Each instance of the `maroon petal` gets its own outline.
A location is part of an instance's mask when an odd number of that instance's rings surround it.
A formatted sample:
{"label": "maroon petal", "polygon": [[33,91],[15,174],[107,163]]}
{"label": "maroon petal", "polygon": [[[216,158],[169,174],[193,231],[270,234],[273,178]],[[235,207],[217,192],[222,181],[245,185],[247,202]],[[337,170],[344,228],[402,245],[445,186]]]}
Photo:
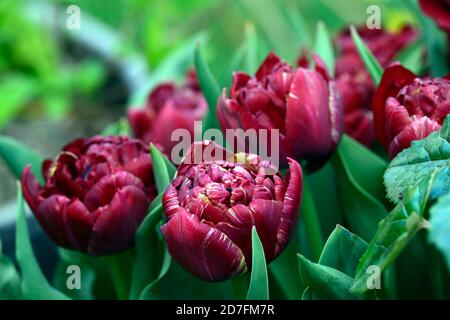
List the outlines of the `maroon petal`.
{"label": "maroon petal", "polygon": [[[145,109],[141,109],[133,108],[128,111],[128,118],[134,137],[139,139],[143,139],[150,130],[154,121],[154,117],[149,111]],[[150,141],[145,141],[148,142]]]}
{"label": "maroon petal", "polygon": [[287,175],[287,186],[283,204],[282,214],[277,237],[277,243],[275,251],[275,257],[282,251],[289,241],[292,233],[296,225],[298,217],[300,204],[301,204],[303,181],[301,165],[295,160],[288,158],[289,168]]}
{"label": "maroon petal", "polygon": [[258,80],[260,80],[266,77],[271,73],[273,69],[278,63],[282,62],[281,58],[274,53],[275,52],[270,52],[260,66],[255,75]]}
{"label": "maroon petal", "polygon": [[438,26],[444,30],[448,33],[450,33],[450,2],[447,0],[419,0],[420,5],[425,14],[429,16],[435,20]]}
{"label": "maroon petal", "polygon": [[29,164],[24,170],[21,178],[23,194],[25,199],[33,212],[36,212],[37,208],[41,202],[40,193],[41,189],[36,178],[31,171],[31,167]]}
{"label": "maroon petal", "polygon": [[197,216],[191,215],[184,210],[179,210],[166,224],[161,227],[162,234],[167,242],[170,253],[175,260],[190,272],[202,279],[206,281],[220,281],[225,280],[234,275],[239,274],[246,270],[246,266],[245,259],[241,250],[222,232],[206,224],[200,222]]}
{"label": "maroon petal", "polygon": [[142,190],[134,186],[126,186],[116,192],[111,202],[108,206],[101,207],[92,214],[99,215],[94,225],[88,248],[88,252],[93,255],[102,255],[114,253],[130,248],[134,242],[135,232],[147,213],[149,202],[148,198]]}
{"label": "maroon petal", "polygon": [[151,92],[151,93],[148,98],[146,109],[150,110],[156,113],[158,113],[160,110],[164,105],[169,98],[172,97],[176,90],[177,89],[173,83],[164,83],[159,85]]}
{"label": "maroon petal", "polygon": [[376,133],[382,144],[387,149],[389,141],[385,135],[385,126],[386,122],[385,107],[386,100],[390,97],[396,96],[400,89],[404,86],[410,84],[417,76],[399,64],[393,64],[385,69],[382,78],[375,95],[374,100],[374,121]]}

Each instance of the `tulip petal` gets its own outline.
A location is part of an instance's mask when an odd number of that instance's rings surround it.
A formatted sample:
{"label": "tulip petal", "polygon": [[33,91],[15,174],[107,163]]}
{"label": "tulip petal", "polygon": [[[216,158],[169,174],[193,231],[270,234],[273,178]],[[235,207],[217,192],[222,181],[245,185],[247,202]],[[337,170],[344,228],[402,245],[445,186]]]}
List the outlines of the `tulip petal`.
{"label": "tulip petal", "polygon": [[282,62],[281,58],[274,53],[275,52],[270,52],[260,66],[255,75],[258,80],[261,80],[266,77],[270,75],[273,69],[278,63]]}
{"label": "tulip petal", "polygon": [[[134,137],[140,139],[144,139],[145,135],[150,130],[153,123],[154,117],[148,110],[144,109],[139,109],[133,108],[128,111],[128,120],[132,129]],[[148,142],[150,141],[145,141]]]}
{"label": "tulip petal", "polygon": [[40,197],[40,193],[41,189],[36,178],[33,174],[31,170],[31,166],[29,164],[24,170],[22,174],[21,180],[22,184],[22,188],[25,199],[33,212],[36,212],[37,209],[42,200]]}
{"label": "tulip petal", "polygon": [[88,252],[93,255],[103,255],[117,252],[129,248],[134,242],[135,232],[147,213],[149,202],[148,198],[142,190],[134,186],[126,186],[116,192],[111,202],[108,206],[100,207],[92,214],[99,215],[93,227],[92,235],[88,247]]}
{"label": "tulip petal", "polygon": [[161,228],[162,233],[168,245],[169,251],[174,259],[191,273],[206,281],[221,281],[246,270],[246,266],[245,259],[241,250],[222,232],[206,224],[200,222],[197,216],[189,214],[183,208],[164,225]]}

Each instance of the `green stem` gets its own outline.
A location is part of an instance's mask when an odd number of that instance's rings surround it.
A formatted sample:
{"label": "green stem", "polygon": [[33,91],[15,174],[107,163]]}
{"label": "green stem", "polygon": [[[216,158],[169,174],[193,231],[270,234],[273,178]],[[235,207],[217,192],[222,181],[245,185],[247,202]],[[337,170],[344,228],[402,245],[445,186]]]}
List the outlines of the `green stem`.
{"label": "green stem", "polygon": [[107,257],[107,261],[106,261],[113,283],[116,293],[117,298],[120,300],[127,300],[129,291],[128,284],[123,267],[121,259],[123,257],[120,255],[112,255]]}
{"label": "green stem", "polygon": [[303,192],[300,219],[303,219],[304,224],[306,228],[307,238],[310,246],[314,261],[318,261],[324,245],[323,238],[318,217],[314,202],[313,196],[309,182],[308,178],[305,176],[303,183]]}

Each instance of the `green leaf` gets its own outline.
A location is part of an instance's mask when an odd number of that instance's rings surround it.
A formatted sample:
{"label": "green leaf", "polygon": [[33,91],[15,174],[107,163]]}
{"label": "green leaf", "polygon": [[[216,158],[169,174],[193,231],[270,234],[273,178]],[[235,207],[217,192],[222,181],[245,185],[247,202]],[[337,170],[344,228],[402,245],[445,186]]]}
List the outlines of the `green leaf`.
{"label": "green leaf", "polygon": [[407,69],[411,71],[416,74],[422,74],[424,71],[424,64],[422,63],[424,50],[423,46],[421,41],[415,41],[414,43],[403,49],[394,57],[393,61],[398,61]]}
{"label": "green leaf", "polygon": [[228,62],[224,65],[223,69],[220,73],[219,82],[219,84],[221,88],[225,88],[230,86],[232,82],[232,78],[233,72],[237,71],[239,69],[244,57],[247,53],[247,48],[244,42],[236,51],[231,57]]}
{"label": "green leaf", "polygon": [[22,291],[25,299],[39,300],[43,299],[54,300],[65,300],[70,298],[50,286],[47,280],[43,274],[35,257],[32,248],[31,241],[29,236],[27,223],[24,208],[22,190],[20,184],[18,184],[18,200],[17,198],[18,211],[16,229],[16,258],[22,274]]}
{"label": "green leaf", "polygon": [[448,114],[440,131],[434,132],[424,139],[412,142],[411,146],[400,153],[392,160],[384,175],[384,181],[387,191],[388,198],[397,204],[403,197],[406,190],[414,186],[425,177],[429,176],[433,172],[437,170],[437,175],[433,186],[432,187],[430,198],[435,199],[444,194],[450,192],[450,173],[449,169],[450,165],[450,116]]}
{"label": "green leaf", "polygon": [[7,256],[2,254],[1,245],[1,240],[0,242],[0,300],[11,300],[22,299],[23,297],[21,292],[20,279],[18,272],[15,267],[13,262]]}
{"label": "green leaf", "polygon": [[332,159],[332,163],[335,169],[337,189],[339,202],[345,219],[348,223],[353,231],[367,241],[371,239],[376,232],[378,222],[386,216],[388,212],[382,202],[383,194],[382,174],[386,164],[383,161],[370,151],[350,138],[344,136],[341,143]]}
{"label": "green leaf", "polygon": [[[344,300],[355,299],[359,297],[349,292],[353,282],[352,278],[344,273],[332,268],[311,262],[302,255],[298,255],[299,261],[299,271],[303,282],[305,283],[316,292],[324,299],[342,299]],[[312,293],[308,292],[305,296],[306,299]]]}
{"label": "green leaf", "polygon": [[0,81],[0,129],[15,117],[37,93],[38,87],[36,81],[27,75],[16,74],[12,74],[7,76],[2,76],[2,81]]}
{"label": "green leaf", "polygon": [[131,136],[131,129],[128,120],[124,117],[123,117],[118,120],[108,125],[101,133],[101,135],[106,136]]}
{"label": "green leaf", "polygon": [[360,37],[355,27],[351,25],[351,35],[360,56],[365,65],[365,66],[369,73],[375,86],[376,86],[380,83],[383,72],[383,68],[382,68],[377,60],[372,53],[368,48]]}
{"label": "green leaf", "polygon": [[324,23],[321,20],[317,25],[316,36],[313,51],[320,56],[327,66],[329,71],[331,75],[334,75],[334,71],[335,57],[332,40]]}
{"label": "green leaf", "polygon": [[246,54],[245,58],[246,62],[246,72],[250,74],[254,74],[258,67],[258,38],[256,33],[255,26],[249,22],[245,24]]}
{"label": "green leaf", "polygon": [[187,40],[179,47],[175,51],[171,52],[152,74],[149,83],[144,84],[132,95],[128,105],[133,107],[144,105],[150,91],[159,83],[163,81],[173,80],[173,79],[184,75],[188,69],[192,64],[192,56],[197,45],[205,41],[206,39],[206,34],[200,33],[193,36]]}
{"label": "green leaf", "polygon": [[251,274],[250,283],[247,295],[247,300],[269,300],[269,295],[268,278],[266,261],[263,247],[255,227],[252,227],[252,269]]}
{"label": "green leaf", "polygon": [[449,193],[439,198],[437,203],[433,205],[430,210],[430,226],[428,236],[428,241],[434,244],[442,253],[446,260],[448,269],[450,270],[450,193]]}
{"label": "green leaf", "polygon": [[197,77],[206,100],[208,104],[209,108],[204,120],[205,122],[203,126],[204,130],[211,128],[220,128],[217,118],[216,113],[216,107],[218,99],[221,93],[220,87],[217,82],[213,76],[209,67],[206,63],[200,51],[200,47],[197,45],[194,56],[194,62],[197,73]]}
{"label": "green leaf", "polygon": [[165,246],[164,250],[164,254],[162,266],[159,274],[157,278],[143,289],[140,299],[145,300],[156,299],[158,296],[154,293],[155,289],[158,285],[159,287],[160,282],[168,273],[171,265],[172,259],[170,254],[166,246]]}
{"label": "green leaf", "polygon": [[408,190],[404,201],[400,203],[391,211],[387,217],[380,222],[377,232],[360,260],[355,273],[355,279],[352,288],[352,292],[360,295],[365,293],[368,290],[367,281],[370,275],[367,271],[369,266],[375,266],[379,267],[381,273],[387,269],[395,260],[413,238],[418,231],[425,226],[423,215],[427,201],[428,201],[432,186],[436,177],[436,171],[428,177],[424,177],[417,187]]}
{"label": "green leaf", "polygon": [[281,6],[284,14],[287,20],[290,24],[295,36],[297,40],[298,45],[302,46],[309,47],[312,41],[311,36],[308,25],[303,16],[297,8],[287,8],[287,6]]}
{"label": "green leaf", "polygon": [[151,156],[152,156],[153,169],[155,180],[156,185],[158,193],[164,192],[169,185],[176,171],[175,167],[170,162],[153,144],[150,147]]}
{"label": "green leaf", "polygon": [[12,138],[0,135],[0,156],[5,162],[8,167],[17,179],[20,179],[23,171],[26,166],[30,164],[33,173],[41,184],[44,183],[41,171],[41,166],[43,159],[43,157],[22,143]]}

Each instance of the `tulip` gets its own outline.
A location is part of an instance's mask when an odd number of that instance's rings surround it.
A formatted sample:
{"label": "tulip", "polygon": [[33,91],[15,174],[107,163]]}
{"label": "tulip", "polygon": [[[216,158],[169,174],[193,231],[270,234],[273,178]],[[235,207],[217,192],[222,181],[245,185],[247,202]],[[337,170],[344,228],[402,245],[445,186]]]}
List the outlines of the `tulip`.
{"label": "tulip", "polygon": [[[161,228],[162,234],[168,245],[169,252],[176,261],[192,274],[206,281],[222,281],[251,269],[252,255],[251,229],[255,226],[262,243],[267,263],[274,260],[285,248],[295,228],[302,191],[302,171],[298,162],[288,158],[289,171],[285,180],[276,169],[273,175],[266,174],[266,169],[271,167],[270,162],[252,154],[231,154],[211,141],[195,142],[178,169],[177,176],[165,192],[163,199],[163,208],[168,221]],[[202,149],[215,148],[215,157],[203,160],[199,163],[192,162],[192,150],[198,147]]]}
{"label": "tulip", "polygon": [[28,165],[22,175],[22,186],[25,198],[35,216],[48,236],[59,245],[66,248],[80,251],[96,256],[110,254],[128,249],[133,245],[135,232],[146,215],[150,202],[156,194],[152,172],[152,163],[148,148],[140,141],[125,137],[97,137],[75,140],[66,146],[55,160],[47,160],[43,163],[42,172],[45,179],[45,186],[40,186]]}
{"label": "tulip", "polygon": [[[344,130],[350,136],[365,145],[370,147],[375,141],[375,132],[373,123],[372,102],[375,88],[354,44],[349,30],[347,29],[338,36],[336,40],[336,45],[337,49],[340,54],[336,61],[336,84],[344,106]],[[404,27],[397,33],[392,33],[379,29],[360,28],[358,32],[362,39],[375,56],[382,66],[387,66],[399,51],[413,42],[417,38],[417,33],[410,27]]]}
{"label": "tulip", "polygon": [[450,0],[419,0],[420,6],[424,13],[432,18],[436,23],[439,27],[449,34],[450,34]]}
{"label": "tulip", "polygon": [[170,154],[172,149],[179,141],[171,141],[171,136],[173,131],[180,128],[187,129],[193,138],[194,132],[194,121],[202,119],[207,111],[207,103],[203,96],[195,75],[195,71],[191,70],[187,75],[185,86],[177,86],[170,82],[161,84],[154,89],[150,94],[144,108],[131,108],[128,114],[128,118],[135,138],[140,139],[147,143],[151,142],[157,144],[166,154]]}
{"label": "tulip", "polygon": [[442,78],[420,78],[399,64],[394,64],[385,69],[381,82],[376,92],[374,103],[374,117],[376,133],[391,158],[393,158],[401,151],[410,146],[413,140],[419,140],[424,138],[434,131],[439,130],[447,114],[450,113],[450,74]]}
{"label": "tulip", "polygon": [[256,129],[279,130],[280,164],[286,166],[288,156],[297,160],[306,160],[314,166],[320,165],[334,150],[342,135],[342,117],[340,100],[336,93],[335,84],[330,77],[323,62],[315,56],[315,70],[300,67],[294,68],[283,61],[275,53],[270,53],[263,62],[254,77],[242,72],[234,73],[229,99],[225,88],[218,102],[217,114],[222,130],[233,129]]}

